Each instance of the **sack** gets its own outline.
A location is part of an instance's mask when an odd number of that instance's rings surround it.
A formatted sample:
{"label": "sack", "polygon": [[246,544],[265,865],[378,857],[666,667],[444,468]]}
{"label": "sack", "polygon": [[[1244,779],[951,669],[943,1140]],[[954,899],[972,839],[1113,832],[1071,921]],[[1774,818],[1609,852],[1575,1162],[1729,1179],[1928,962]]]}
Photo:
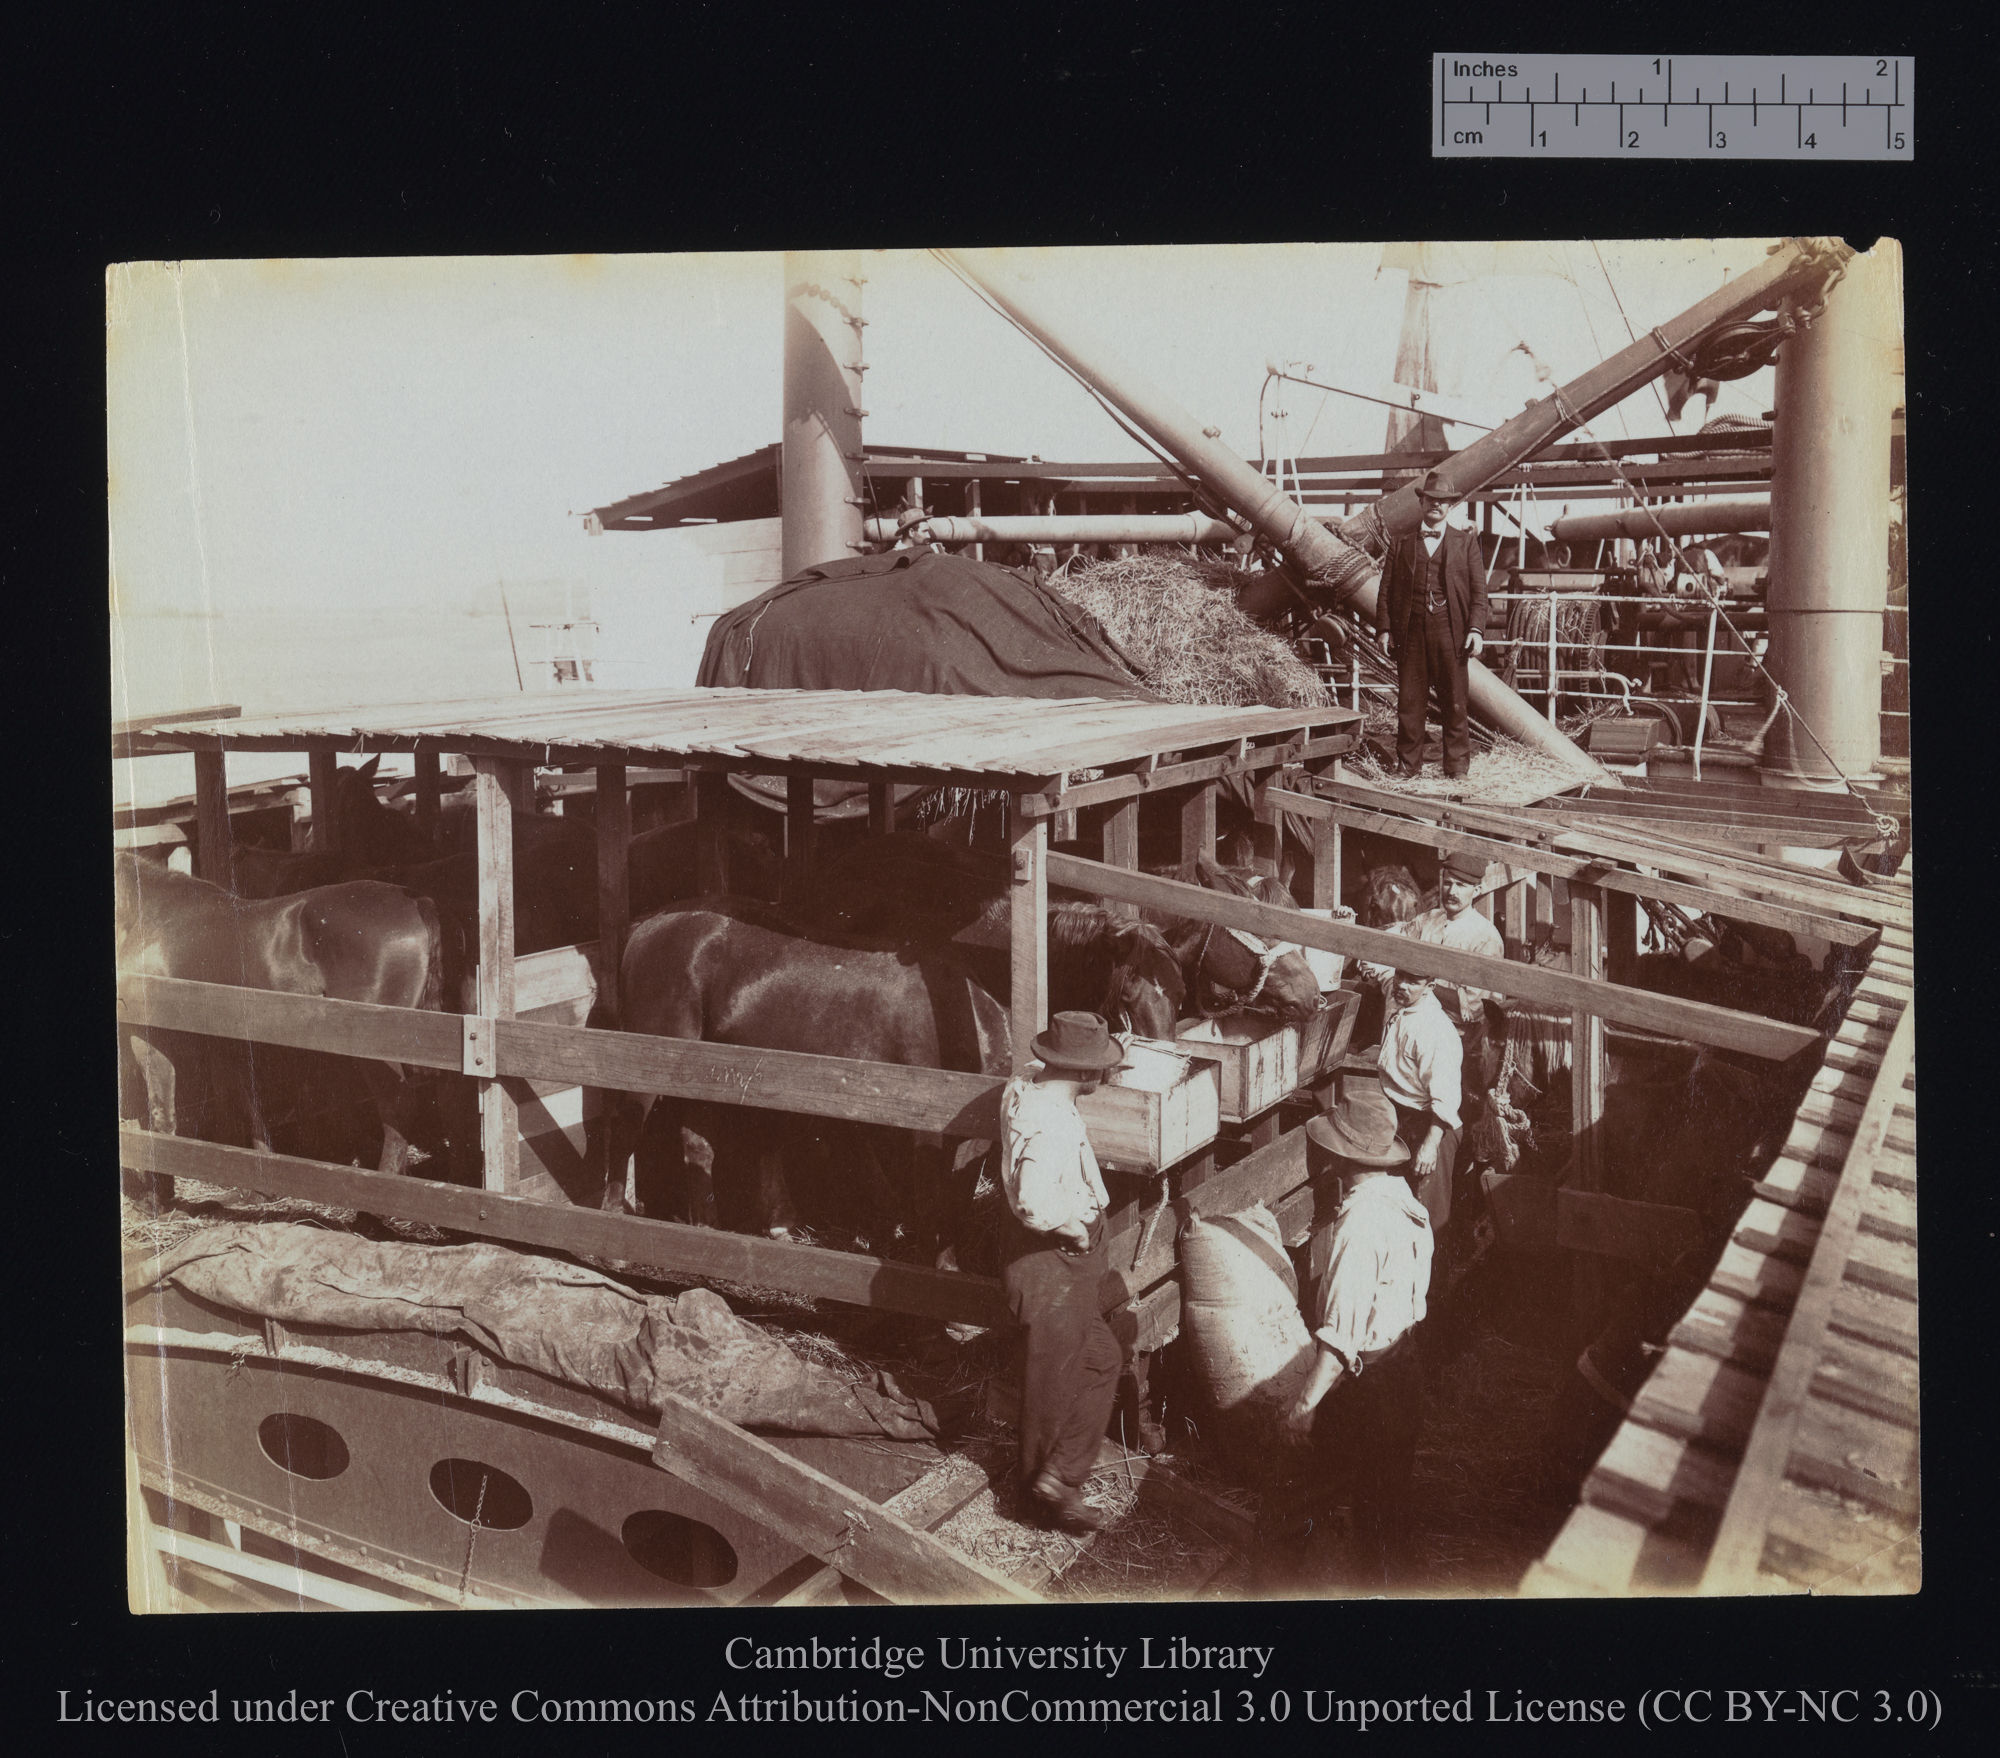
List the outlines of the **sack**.
{"label": "sack", "polygon": [[1306,1439],[1285,1428],[1284,1413],[1296,1401],[1317,1353],[1300,1309],[1297,1279],[1275,1217],[1260,1203],[1241,1213],[1212,1220],[1192,1217],[1179,1240],[1183,1287],[1182,1326],[1218,1421],[1218,1438],[1251,1482],[1266,1485],[1289,1476]]}

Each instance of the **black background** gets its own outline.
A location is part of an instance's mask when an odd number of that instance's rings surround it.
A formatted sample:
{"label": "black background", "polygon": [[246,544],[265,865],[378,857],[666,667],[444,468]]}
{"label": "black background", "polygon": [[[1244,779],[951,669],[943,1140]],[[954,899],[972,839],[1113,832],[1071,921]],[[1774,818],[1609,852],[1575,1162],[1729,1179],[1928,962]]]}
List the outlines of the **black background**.
{"label": "black background", "polygon": [[[728,1635],[1134,1641],[1140,1634],[1279,1647],[1265,1689],[1610,1696],[1661,1686],[1939,1690],[1954,1731],[1994,1721],[1992,1474],[1994,1152],[1986,1093],[1993,1035],[1992,604],[1990,385],[1996,211],[1988,143],[2000,105],[1990,23],[1917,30],[1903,10],[1805,34],[1725,10],[1723,23],[1668,22],[1641,39],[1615,8],[1566,25],[1556,15],[1279,6],[1168,10],[1125,3],[1090,8],[881,8],[850,15],[725,6],[444,9],[79,9],[18,36],[7,59],[8,409],[17,443],[0,554],[13,624],[6,651],[16,790],[4,947],[14,1016],[4,1100],[8,1154],[7,1563],[15,1639],[0,1646],[0,1719],[38,1745],[106,1737],[55,1725],[55,1693],[245,1695],[543,1691],[711,1698],[744,1682],[719,1661]],[[402,1618],[132,1618],[125,1610],[120,1406],[108,922],[103,324],[104,265],[139,258],[1421,238],[1557,238],[1796,233],[1899,237],[1905,249],[1912,536],[1918,809],[1924,832],[1926,1590],[1916,1600],[1743,1603],[1268,1605],[868,1615],[671,1613]],[[1918,61],[1914,165],[1431,160],[1429,56],[1439,52],[1902,53]],[[403,1741],[412,1751],[529,1742],[584,1752],[701,1735],[504,1729]],[[266,1742],[284,1751],[395,1750],[390,1734],[351,1728]],[[114,1730],[119,1744],[215,1749],[214,1736]],[[1327,1738],[1295,1720],[1278,1739]],[[832,1690],[829,1676],[767,1681]]]}

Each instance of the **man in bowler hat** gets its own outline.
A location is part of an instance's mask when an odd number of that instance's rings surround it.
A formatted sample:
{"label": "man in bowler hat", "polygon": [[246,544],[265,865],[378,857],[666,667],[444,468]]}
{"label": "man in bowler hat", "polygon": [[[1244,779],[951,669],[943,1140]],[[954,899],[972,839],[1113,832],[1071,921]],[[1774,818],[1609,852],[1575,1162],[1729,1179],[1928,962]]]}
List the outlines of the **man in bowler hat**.
{"label": "man in bowler hat", "polygon": [[1390,1587],[1406,1583],[1414,1572],[1411,1485],[1424,1382],[1415,1330],[1425,1315],[1434,1246],[1428,1217],[1404,1178],[1411,1156],[1385,1106],[1355,1097],[1308,1122],[1309,1159],[1323,1162],[1341,1179],[1342,1199],[1334,1221],[1325,1271],[1319,1280],[1314,1329],[1316,1355],[1305,1384],[1285,1416],[1289,1430],[1310,1436],[1322,1485],[1349,1496],[1352,1513],[1351,1562],[1357,1585]]}
{"label": "man in bowler hat", "polygon": [[1434,469],[1418,489],[1425,508],[1421,530],[1392,542],[1382,572],[1381,604],[1385,630],[1398,666],[1398,773],[1413,778],[1422,769],[1427,701],[1435,690],[1442,729],[1443,773],[1449,778],[1468,774],[1470,757],[1468,660],[1481,654],[1488,613],[1487,571],[1474,531],[1445,522],[1449,508],[1459,497]]}
{"label": "man in bowler hat", "polygon": [[1024,1335],[1025,1356],[1020,1424],[1020,1470],[1030,1496],[1050,1525],[1078,1533],[1102,1528],[1105,1517],[1081,1496],[1114,1405],[1123,1352],[1101,1314],[1098,1292],[1107,1267],[1104,1214],[1109,1203],[1096,1158],[1075,1105],[1125,1058],[1103,1019],[1094,1013],[1060,1012],[1032,1045],[1042,1067],[1033,1076],[1008,1081],[1001,1098],[1002,1188],[1009,1208],[1001,1281],[1012,1312]]}

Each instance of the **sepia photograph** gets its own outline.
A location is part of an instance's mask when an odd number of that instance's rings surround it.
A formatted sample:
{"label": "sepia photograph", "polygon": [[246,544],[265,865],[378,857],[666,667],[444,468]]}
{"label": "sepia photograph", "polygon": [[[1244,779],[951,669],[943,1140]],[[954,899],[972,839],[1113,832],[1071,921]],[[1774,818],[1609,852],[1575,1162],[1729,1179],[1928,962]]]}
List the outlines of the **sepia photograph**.
{"label": "sepia photograph", "polygon": [[1805,236],[133,261],[107,269],[105,338],[128,1600],[133,1613],[818,1606],[963,1605],[1917,1594],[1921,1591],[1911,752],[1902,247]]}

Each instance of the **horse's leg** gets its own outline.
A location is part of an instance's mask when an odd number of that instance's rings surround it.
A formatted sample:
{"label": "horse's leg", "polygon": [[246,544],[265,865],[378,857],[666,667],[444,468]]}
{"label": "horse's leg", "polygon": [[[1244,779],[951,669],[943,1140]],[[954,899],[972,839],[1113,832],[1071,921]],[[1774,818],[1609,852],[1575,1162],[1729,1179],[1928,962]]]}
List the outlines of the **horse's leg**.
{"label": "horse's leg", "polygon": [[785,1121],[773,1113],[758,1117],[747,1131],[754,1166],[753,1227],[776,1239],[791,1239],[801,1223],[784,1171]]}
{"label": "horse's leg", "polygon": [[712,1184],[709,1174],[688,1155],[682,1111],[692,1109],[675,1100],[656,1098],[641,1121],[633,1159],[634,1197],[641,1212],[650,1218],[699,1225],[714,1225]]}
{"label": "horse's leg", "polygon": [[[175,1070],[171,1061],[144,1033],[132,1033],[127,1042],[139,1067],[147,1099],[148,1126],[154,1133],[176,1134]],[[141,1185],[156,1209],[164,1210],[174,1201],[174,1178],[166,1174],[150,1174],[143,1177]]]}
{"label": "horse's leg", "polygon": [[398,1065],[371,1061],[363,1064],[363,1077],[375,1105],[382,1129],[382,1144],[377,1171],[400,1176],[407,1170],[410,1138],[414,1128],[416,1103],[414,1087]]}

